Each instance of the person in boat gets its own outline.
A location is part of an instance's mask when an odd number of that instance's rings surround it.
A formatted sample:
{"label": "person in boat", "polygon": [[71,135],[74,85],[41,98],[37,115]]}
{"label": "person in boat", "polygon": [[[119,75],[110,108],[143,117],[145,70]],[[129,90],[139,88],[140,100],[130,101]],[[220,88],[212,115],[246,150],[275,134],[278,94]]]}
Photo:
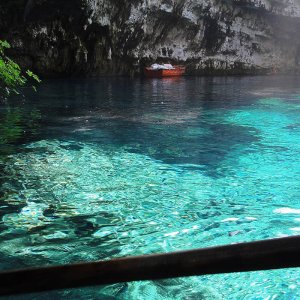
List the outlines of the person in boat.
{"label": "person in boat", "polygon": [[151,67],[152,70],[171,70],[176,69],[170,64],[160,64],[154,63],[156,64],[152,64]]}

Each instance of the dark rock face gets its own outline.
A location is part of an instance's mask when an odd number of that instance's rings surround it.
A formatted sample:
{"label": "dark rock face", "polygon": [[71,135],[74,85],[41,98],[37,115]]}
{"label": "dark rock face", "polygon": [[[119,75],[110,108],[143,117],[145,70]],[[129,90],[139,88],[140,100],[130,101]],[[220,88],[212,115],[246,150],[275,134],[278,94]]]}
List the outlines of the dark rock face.
{"label": "dark rock face", "polygon": [[293,71],[298,69],[300,61],[300,0],[139,0],[12,0],[8,1],[0,0],[0,38],[9,40],[13,47],[11,53],[22,66],[30,68],[43,76],[90,75],[138,74],[145,65],[155,62],[167,62],[185,64],[189,74],[212,74],[253,73],[268,72],[272,70],[285,71]]}

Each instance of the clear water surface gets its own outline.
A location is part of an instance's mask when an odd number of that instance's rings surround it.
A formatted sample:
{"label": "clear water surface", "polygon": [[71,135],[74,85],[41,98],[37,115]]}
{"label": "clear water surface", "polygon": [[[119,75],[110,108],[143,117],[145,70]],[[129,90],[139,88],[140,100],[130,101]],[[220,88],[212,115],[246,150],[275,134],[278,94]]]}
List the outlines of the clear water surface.
{"label": "clear water surface", "polygon": [[[44,82],[36,95],[28,92],[27,101],[14,100],[16,105],[29,115],[33,109],[41,114],[40,128],[29,138],[1,145],[0,150],[0,245],[1,269],[90,261],[143,254],[167,252],[295,235],[300,234],[300,77],[294,76],[228,77],[157,79],[150,80],[117,78],[61,81]],[[8,299],[160,299],[300,299],[300,284],[299,269],[281,270],[184,278],[119,284],[103,287],[96,287],[14,297]],[[2,107],[1,115],[8,111]]]}

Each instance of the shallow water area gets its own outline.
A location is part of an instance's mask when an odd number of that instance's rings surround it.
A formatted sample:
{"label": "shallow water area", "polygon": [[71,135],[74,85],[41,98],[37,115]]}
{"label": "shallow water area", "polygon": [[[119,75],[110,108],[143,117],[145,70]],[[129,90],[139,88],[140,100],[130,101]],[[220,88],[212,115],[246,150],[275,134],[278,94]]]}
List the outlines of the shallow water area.
{"label": "shallow water area", "polygon": [[[299,178],[300,174],[300,76],[260,76],[255,77],[224,77],[161,79],[148,80],[119,78],[79,80],[56,80],[43,83],[37,95],[28,92],[27,101],[20,104],[16,98],[12,102],[26,112],[34,109],[40,113],[39,129],[28,137],[5,145],[5,151],[0,152],[0,217],[1,269],[90,261],[125,256],[176,251],[300,234]],[[147,299],[300,299],[299,269],[282,270],[161,280],[152,282],[137,282],[16,297],[11,299]],[[5,115],[4,108],[0,114]]]}

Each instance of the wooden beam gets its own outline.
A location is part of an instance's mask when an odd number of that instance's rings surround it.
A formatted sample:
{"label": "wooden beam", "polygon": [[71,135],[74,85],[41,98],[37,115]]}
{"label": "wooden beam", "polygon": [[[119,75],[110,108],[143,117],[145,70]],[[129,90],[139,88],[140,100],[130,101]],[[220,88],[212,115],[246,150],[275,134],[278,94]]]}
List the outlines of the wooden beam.
{"label": "wooden beam", "polygon": [[0,273],[0,295],[6,295],[46,291],[58,289],[74,288],[87,286],[109,284],[124,282],[180,277],[198,275],[240,272],[283,268],[300,267],[300,236],[282,238],[246,243],[242,243],[223,246],[170,253],[123,258],[106,261],[91,262],[29,269],[7,271]]}

